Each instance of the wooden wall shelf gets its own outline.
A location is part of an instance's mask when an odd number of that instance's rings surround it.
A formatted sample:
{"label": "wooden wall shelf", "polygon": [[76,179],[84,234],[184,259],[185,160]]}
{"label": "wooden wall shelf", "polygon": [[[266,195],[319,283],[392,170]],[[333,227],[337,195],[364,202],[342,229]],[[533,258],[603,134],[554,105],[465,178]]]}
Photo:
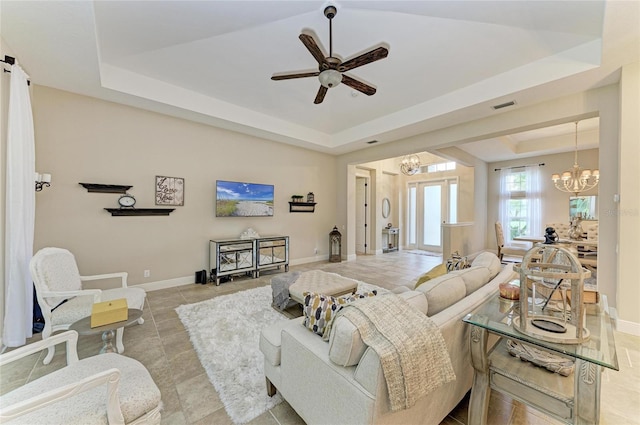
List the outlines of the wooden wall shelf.
{"label": "wooden wall shelf", "polygon": [[315,207],[316,203],[314,202],[289,202],[290,208],[290,212],[308,212],[312,213],[315,211]]}
{"label": "wooden wall shelf", "polygon": [[104,208],[113,216],[153,216],[168,215],[176,209],[160,208]]}
{"label": "wooden wall shelf", "polygon": [[127,185],[112,185],[106,184],[84,183],[78,183],[86,188],[88,192],[101,193],[113,193],[124,194],[133,186]]}

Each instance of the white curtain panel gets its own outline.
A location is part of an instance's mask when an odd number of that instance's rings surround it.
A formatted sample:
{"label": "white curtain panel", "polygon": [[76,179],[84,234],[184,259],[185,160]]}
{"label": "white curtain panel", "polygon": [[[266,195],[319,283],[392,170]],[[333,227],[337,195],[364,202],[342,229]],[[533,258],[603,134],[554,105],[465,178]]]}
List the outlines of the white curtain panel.
{"label": "white curtain panel", "polygon": [[511,196],[507,182],[507,176],[511,173],[510,169],[504,168],[500,170],[500,181],[499,204],[499,220],[502,225],[505,240],[505,244],[509,244],[512,243],[509,220],[509,200]]}
{"label": "white curtain panel", "polygon": [[10,95],[9,101],[6,170],[6,215],[5,264],[5,313],[2,339],[4,346],[13,347],[24,345],[27,338],[32,337],[33,299],[33,285],[28,266],[33,253],[35,214],[35,150],[33,120],[27,80],[28,77],[19,65],[15,64],[11,68]]}
{"label": "white curtain panel", "polygon": [[542,195],[540,166],[535,165],[527,167],[526,192],[526,196],[529,200],[527,214],[529,218],[528,235],[531,236],[543,236],[541,217],[541,199]]}

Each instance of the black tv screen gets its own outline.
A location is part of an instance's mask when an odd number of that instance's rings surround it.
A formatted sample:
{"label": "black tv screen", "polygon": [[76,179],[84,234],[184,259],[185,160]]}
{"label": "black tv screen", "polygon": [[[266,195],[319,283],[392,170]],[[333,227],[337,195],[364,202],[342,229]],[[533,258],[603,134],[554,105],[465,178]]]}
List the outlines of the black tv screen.
{"label": "black tv screen", "polygon": [[216,217],[248,217],[273,216],[274,196],[274,185],[237,182],[217,180],[216,185]]}

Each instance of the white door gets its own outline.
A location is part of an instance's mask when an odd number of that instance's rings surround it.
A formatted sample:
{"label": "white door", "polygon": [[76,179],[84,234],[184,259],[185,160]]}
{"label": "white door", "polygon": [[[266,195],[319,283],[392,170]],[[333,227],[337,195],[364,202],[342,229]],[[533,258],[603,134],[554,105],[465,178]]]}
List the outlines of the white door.
{"label": "white door", "polygon": [[442,242],[441,223],[457,223],[457,179],[452,179],[434,181],[409,183],[408,196],[407,239],[409,247],[431,251],[442,252]]}

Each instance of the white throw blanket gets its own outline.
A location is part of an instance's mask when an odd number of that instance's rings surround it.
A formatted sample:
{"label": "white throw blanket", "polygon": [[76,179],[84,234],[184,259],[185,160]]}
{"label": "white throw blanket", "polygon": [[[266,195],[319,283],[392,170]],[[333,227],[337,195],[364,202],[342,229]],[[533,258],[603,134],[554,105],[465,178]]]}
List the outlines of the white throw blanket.
{"label": "white throw blanket", "polygon": [[418,399],[445,384],[456,379],[445,342],[438,328],[432,320],[412,307],[403,299],[393,294],[358,300],[342,308],[338,314],[346,317],[357,327],[364,342],[375,350],[380,359],[389,394],[391,410],[396,411],[412,407]]}

